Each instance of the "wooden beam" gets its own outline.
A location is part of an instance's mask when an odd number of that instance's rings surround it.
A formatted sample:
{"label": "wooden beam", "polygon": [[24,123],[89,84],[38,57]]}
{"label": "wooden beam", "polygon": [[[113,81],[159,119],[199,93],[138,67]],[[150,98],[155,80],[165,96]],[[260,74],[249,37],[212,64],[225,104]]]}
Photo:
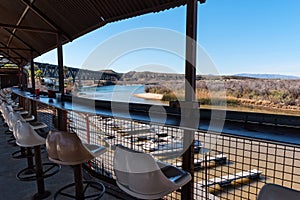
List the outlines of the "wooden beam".
{"label": "wooden beam", "polygon": [[[10,50],[15,54],[19,56],[21,58],[25,60],[27,59],[20,54],[21,53],[16,52],[16,50],[10,49],[8,50]],[[7,47],[5,43],[4,45],[4,43],[0,41],[0,44],[3,46]],[[10,53],[5,53],[10,57],[12,57],[8,54]],[[4,52],[3,50],[2,52]]]}
{"label": "wooden beam", "polygon": [[31,51],[31,49],[27,48],[17,48],[4,46],[2,47],[0,47],[1,50],[9,50],[24,51]]}
{"label": "wooden beam", "polygon": [[2,50],[0,50],[0,53],[5,56],[5,58],[11,61],[12,61],[12,59],[15,64],[19,63],[17,59],[21,59],[21,60],[23,59],[19,58],[15,57],[17,58],[9,56],[9,54],[8,54]]}
{"label": "wooden beam", "polygon": [[69,34],[66,34],[68,33],[64,31],[47,16],[36,7],[34,6],[32,2],[30,2],[27,0],[22,0],[22,2],[26,5],[38,16],[46,23],[57,32],[60,33],[70,41],[72,41],[72,40]]}
{"label": "wooden beam", "polygon": [[[9,29],[5,28],[3,29],[8,32],[8,33],[12,35],[17,39],[20,41],[26,46],[34,51],[39,55],[41,54],[34,48],[26,42],[21,38],[11,31]],[[27,60],[26,58],[25,60]]]}
{"label": "wooden beam", "polygon": [[[29,7],[26,7],[23,12],[21,16],[19,18],[16,24],[16,26],[19,26],[20,24],[23,20],[27,14],[29,10]],[[7,43],[7,46],[9,46],[14,36],[15,35],[11,34]],[[16,31],[15,27],[12,31],[12,33],[15,33]],[[35,0],[31,0],[33,1]]]}
{"label": "wooden beam", "polygon": [[26,26],[22,26],[7,24],[0,23],[0,27],[3,28],[11,28],[24,31],[33,32],[43,33],[50,34],[57,34],[57,32],[52,30],[38,28]]}

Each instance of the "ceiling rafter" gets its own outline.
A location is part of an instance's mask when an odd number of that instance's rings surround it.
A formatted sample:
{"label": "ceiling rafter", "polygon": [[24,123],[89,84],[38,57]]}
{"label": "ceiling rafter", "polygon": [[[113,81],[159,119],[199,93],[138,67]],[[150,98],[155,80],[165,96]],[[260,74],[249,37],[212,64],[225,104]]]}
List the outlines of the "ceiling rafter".
{"label": "ceiling rafter", "polygon": [[[57,41],[55,34],[62,36],[60,43],[64,44],[87,33],[105,25],[106,24],[129,18],[134,17],[148,13],[157,12],[185,5],[188,1],[184,0],[151,0],[147,1],[135,0],[126,1],[114,0],[96,1],[68,0],[63,2],[63,4],[58,1],[54,1],[50,4],[48,1],[26,0],[9,1],[5,0],[0,0],[3,7],[1,16],[3,16],[0,22],[0,32],[1,36],[0,41],[6,45],[0,45],[2,52],[3,50],[6,54],[2,56],[18,56],[17,53],[22,56],[21,64],[25,65],[29,60],[49,51],[57,47]],[[196,0],[202,4],[206,0]],[[30,54],[30,49],[34,53]],[[65,18],[62,20],[62,14]],[[49,13],[54,11],[56,13]]]}
{"label": "ceiling rafter", "polygon": [[[13,62],[16,64],[19,64],[21,62],[17,62],[19,61],[15,59],[17,58],[13,58],[10,56],[5,52],[1,50],[0,49],[0,53],[5,56],[5,58],[11,61],[14,60]],[[23,60],[20,58],[19,58],[19,59]]]}
{"label": "ceiling rafter", "polygon": [[[9,48],[7,49],[13,52],[13,53],[17,55],[26,60],[24,56],[23,56],[17,52],[16,51],[16,50],[11,49],[13,48],[8,47],[2,42],[0,40],[0,44],[3,45],[3,46]],[[3,53],[4,51],[0,49]]]}
{"label": "ceiling rafter", "polygon": [[30,45],[21,38],[11,31],[6,28],[3,29],[8,32],[10,34],[11,34],[20,41],[26,46],[31,49],[37,53],[38,53],[39,56],[40,54],[40,53]]}
{"label": "ceiling rafter", "polygon": [[69,34],[68,34],[64,31],[56,24],[50,19],[42,12],[36,7],[34,6],[32,2],[28,2],[28,0],[21,0],[22,2],[23,3],[28,6],[30,10],[31,10],[37,15],[52,28],[63,35],[65,37],[70,41],[72,41],[72,39]]}
{"label": "ceiling rafter", "polygon": [[57,32],[52,30],[44,29],[37,28],[33,27],[23,26],[16,25],[6,24],[0,23],[0,27],[5,28],[9,28],[18,29],[23,31],[34,32],[42,33],[53,34],[57,34]]}
{"label": "ceiling rafter", "polygon": [[[29,10],[29,7],[27,6],[20,17],[16,25],[17,26],[19,26],[25,17]],[[10,44],[14,36],[13,33],[14,35],[17,30],[15,27],[12,31],[13,34],[11,34],[7,44],[7,46],[10,46]],[[31,0],[33,1],[35,0]]]}
{"label": "ceiling rafter", "polygon": [[19,48],[9,47],[3,46],[1,47],[0,45],[0,49],[5,50],[11,50],[24,51],[31,51],[31,49],[23,48]]}

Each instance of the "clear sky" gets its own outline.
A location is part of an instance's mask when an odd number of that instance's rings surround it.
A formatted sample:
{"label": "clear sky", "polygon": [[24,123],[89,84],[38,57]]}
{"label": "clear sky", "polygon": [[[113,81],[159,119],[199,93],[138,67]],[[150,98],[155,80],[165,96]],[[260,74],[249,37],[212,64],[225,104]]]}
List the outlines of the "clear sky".
{"label": "clear sky", "polygon": [[[285,1],[279,0],[209,0],[204,4],[199,4],[198,13],[198,42],[214,63],[219,73],[226,75],[240,73],[268,73],[277,74],[296,75],[300,76],[300,0],[289,0]],[[153,13],[117,22],[109,24],[94,31],[65,45],[64,46],[64,65],[74,67],[90,68],[87,66],[82,66],[86,61],[87,57],[100,45],[105,41],[114,36],[124,32],[139,28],[156,27],[168,29],[184,34],[185,32],[185,18],[186,6],[173,9],[158,13]],[[132,70],[148,70],[159,71],[159,65],[172,67],[175,72],[184,73],[184,61],[173,56],[167,55],[163,52],[159,54],[147,49],[146,50],[129,54],[119,59],[108,67],[120,72],[124,72]],[[56,64],[56,51],[54,50],[35,59],[35,61]],[[157,67],[144,68],[141,66],[151,66],[151,63]],[[201,61],[197,64],[201,66]]]}

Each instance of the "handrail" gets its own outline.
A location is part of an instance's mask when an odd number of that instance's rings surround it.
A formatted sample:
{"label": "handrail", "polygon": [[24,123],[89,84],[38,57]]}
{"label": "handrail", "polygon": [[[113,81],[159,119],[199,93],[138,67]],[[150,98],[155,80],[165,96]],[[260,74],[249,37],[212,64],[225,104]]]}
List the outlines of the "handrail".
{"label": "handrail", "polygon": [[[162,106],[166,112],[161,112],[157,111],[155,114],[155,118],[150,118],[149,111],[153,105],[132,103],[115,102],[98,100],[85,99],[77,97],[68,98],[64,98],[64,101],[58,101],[54,98],[49,98],[45,96],[38,97],[34,97],[31,93],[14,88],[12,91],[16,94],[35,101],[39,102],[67,111],[75,111],[90,114],[97,114],[103,116],[112,117],[146,123],[153,123],[186,129],[191,129],[195,130],[219,132],[221,133],[253,138],[289,143],[289,144],[300,145],[300,137],[299,133],[300,125],[300,117],[296,116],[258,113],[234,111],[227,111],[204,109],[199,109],[200,118],[197,127],[190,126],[182,123],[181,109],[177,108],[173,108],[168,106]],[[210,127],[211,123],[212,111],[217,112],[226,112],[226,119],[219,118],[221,119],[214,118],[213,120],[223,120],[225,121],[220,123],[223,127]],[[192,114],[195,110],[188,111]],[[214,115],[216,118],[218,115]]]}

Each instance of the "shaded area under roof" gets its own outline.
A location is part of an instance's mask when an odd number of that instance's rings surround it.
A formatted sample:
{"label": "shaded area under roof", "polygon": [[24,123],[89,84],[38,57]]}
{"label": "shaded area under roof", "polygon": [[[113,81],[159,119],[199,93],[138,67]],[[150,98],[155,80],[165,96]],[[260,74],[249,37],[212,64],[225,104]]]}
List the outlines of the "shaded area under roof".
{"label": "shaded area under roof", "polygon": [[[152,12],[158,12],[163,10],[181,6],[186,4],[188,0],[100,0],[39,0],[16,0],[12,1],[4,0],[0,0],[0,57],[4,57],[8,60],[18,65],[24,65],[32,59],[57,47],[58,35],[61,36],[62,43],[64,44],[73,40],[108,23]],[[202,4],[206,0],[197,0]]]}

